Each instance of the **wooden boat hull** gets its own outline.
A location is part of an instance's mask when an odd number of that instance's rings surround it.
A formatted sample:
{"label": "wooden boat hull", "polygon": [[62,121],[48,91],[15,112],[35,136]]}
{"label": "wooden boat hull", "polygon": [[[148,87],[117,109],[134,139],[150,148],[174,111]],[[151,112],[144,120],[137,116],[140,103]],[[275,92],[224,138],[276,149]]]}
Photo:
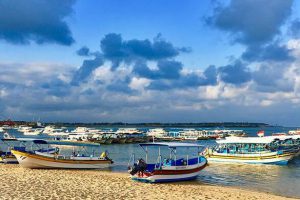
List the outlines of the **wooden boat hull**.
{"label": "wooden boat hull", "polygon": [[7,153],[3,153],[0,157],[0,163],[11,164],[18,164],[18,162],[15,156],[10,153],[11,152],[5,152]]}
{"label": "wooden boat hull", "polygon": [[206,155],[208,162],[217,162],[232,163],[236,163],[255,164],[267,164],[284,165],[288,164],[288,163],[295,155],[295,153],[286,153],[279,155],[276,153],[272,154],[271,154],[252,156],[233,155],[227,154],[222,155],[218,154],[216,155],[214,154]]}
{"label": "wooden boat hull", "polygon": [[18,164],[18,161],[16,157],[14,156],[10,156],[12,157],[8,157],[2,158],[2,162],[6,164]]}
{"label": "wooden boat hull", "polygon": [[105,140],[105,144],[112,144],[112,143],[114,139],[112,138],[108,138]]}
{"label": "wooden boat hull", "polygon": [[125,142],[126,143],[133,143],[134,138],[127,138]]}
{"label": "wooden boat hull", "polygon": [[202,162],[199,163],[199,164],[187,166],[174,166],[173,170],[164,169],[158,170],[156,170],[150,173],[144,172],[144,176],[140,176],[137,174],[131,177],[133,179],[132,180],[149,183],[157,183],[172,182],[185,181],[192,180],[196,179],[199,174],[200,174],[202,169],[204,169],[207,165],[207,160],[204,158],[202,158]]}
{"label": "wooden boat hull", "polygon": [[120,144],[125,144],[127,139],[128,138],[120,138],[119,141]]}
{"label": "wooden boat hull", "polygon": [[43,168],[64,169],[98,169],[107,168],[112,164],[111,160],[70,160],[59,159],[33,154],[27,152],[23,152],[14,150],[12,150],[12,152],[16,157],[21,167],[28,168],[40,168],[45,169]]}

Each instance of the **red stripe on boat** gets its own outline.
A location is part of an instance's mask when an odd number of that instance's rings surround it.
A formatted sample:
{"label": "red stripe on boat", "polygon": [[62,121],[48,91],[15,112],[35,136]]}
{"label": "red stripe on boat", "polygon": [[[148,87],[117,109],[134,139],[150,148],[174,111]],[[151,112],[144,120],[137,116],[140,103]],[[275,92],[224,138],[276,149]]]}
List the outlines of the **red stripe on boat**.
{"label": "red stripe on boat", "polygon": [[151,173],[148,174],[152,175],[173,175],[184,174],[188,174],[200,171],[201,170],[206,167],[207,163],[206,163],[202,166],[197,168],[185,170],[156,170]]}

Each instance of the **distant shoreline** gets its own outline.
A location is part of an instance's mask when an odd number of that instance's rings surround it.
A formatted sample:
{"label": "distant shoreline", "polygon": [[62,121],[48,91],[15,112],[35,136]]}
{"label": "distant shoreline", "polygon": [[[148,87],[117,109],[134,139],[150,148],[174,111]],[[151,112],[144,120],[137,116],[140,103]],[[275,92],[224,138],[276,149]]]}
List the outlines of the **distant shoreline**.
{"label": "distant shoreline", "polygon": [[[141,127],[139,128],[148,127],[155,127],[160,128],[158,127],[165,128],[171,127],[186,128],[206,127],[219,128],[256,128],[275,127],[275,126],[267,124],[268,123],[260,123],[238,122],[214,122],[192,123],[140,123],[126,123],[122,122],[110,123],[84,123],[78,122],[70,123],[56,122],[54,123],[43,123],[44,125],[48,125],[63,126],[68,127],[73,126],[71,127],[77,126],[96,127],[94,126],[103,127]],[[16,121],[12,122],[18,125],[35,125],[36,123],[37,122]],[[4,123],[7,121],[3,121],[2,123]],[[1,125],[1,121],[0,124]]]}

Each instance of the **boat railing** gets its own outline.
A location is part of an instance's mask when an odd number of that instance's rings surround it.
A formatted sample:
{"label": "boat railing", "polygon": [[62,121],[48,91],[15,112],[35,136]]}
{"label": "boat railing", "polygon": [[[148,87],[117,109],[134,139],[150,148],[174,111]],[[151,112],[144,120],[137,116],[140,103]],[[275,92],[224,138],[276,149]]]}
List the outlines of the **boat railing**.
{"label": "boat railing", "polygon": [[157,159],[156,166],[155,164],[155,169],[161,169],[163,164],[162,161],[162,157],[160,154]]}
{"label": "boat railing", "polygon": [[135,161],[135,155],[136,154],[132,153],[129,159],[128,164],[128,169],[131,165],[132,164],[133,165]]}

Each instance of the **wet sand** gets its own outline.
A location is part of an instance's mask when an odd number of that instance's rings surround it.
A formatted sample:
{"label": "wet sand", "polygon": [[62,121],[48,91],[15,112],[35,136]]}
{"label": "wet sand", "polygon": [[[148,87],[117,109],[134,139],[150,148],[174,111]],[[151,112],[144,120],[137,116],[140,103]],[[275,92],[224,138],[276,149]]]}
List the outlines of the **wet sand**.
{"label": "wet sand", "polygon": [[148,184],[131,181],[129,177],[126,173],[118,173],[105,171],[83,170],[36,170],[19,168],[19,165],[8,165],[0,164],[0,175],[1,179],[0,188],[0,199],[89,199],[109,199],[113,200],[118,199],[181,199],[198,199],[225,200],[229,199],[233,200],[237,199],[250,200],[260,199],[269,200],[279,200],[292,199],[265,193],[235,188],[197,184],[190,182],[167,184]]}

